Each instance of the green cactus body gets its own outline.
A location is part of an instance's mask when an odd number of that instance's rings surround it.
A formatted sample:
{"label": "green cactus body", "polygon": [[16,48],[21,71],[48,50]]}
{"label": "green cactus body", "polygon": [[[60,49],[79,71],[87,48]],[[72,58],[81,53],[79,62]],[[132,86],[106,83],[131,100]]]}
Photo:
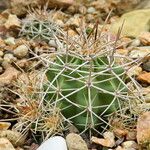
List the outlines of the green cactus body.
{"label": "green cactus body", "polygon": [[55,61],[49,68],[47,72],[47,76],[49,81],[49,86],[47,89],[47,100],[51,100],[53,104],[57,105],[61,110],[62,114],[64,115],[66,119],[70,120],[81,132],[90,129],[94,129],[101,124],[104,120],[102,116],[109,114],[116,111],[119,106],[118,100],[119,100],[121,96],[119,93],[125,92],[126,90],[123,85],[124,71],[122,67],[118,67],[114,65],[109,64],[107,56],[99,57],[89,57],[88,59],[81,57],[76,56],[78,55],[64,54],[58,54]]}
{"label": "green cactus body", "polygon": [[22,27],[20,31],[19,36],[24,37],[25,37],[29,40],[35,40],[48,42],[56,37],[60,35],[61,31],[60,26],[54,20],[54,11],[51,11],[49,12],[45,10],[36,9],[38,10],[31,11],[27,16],[22,22]]}

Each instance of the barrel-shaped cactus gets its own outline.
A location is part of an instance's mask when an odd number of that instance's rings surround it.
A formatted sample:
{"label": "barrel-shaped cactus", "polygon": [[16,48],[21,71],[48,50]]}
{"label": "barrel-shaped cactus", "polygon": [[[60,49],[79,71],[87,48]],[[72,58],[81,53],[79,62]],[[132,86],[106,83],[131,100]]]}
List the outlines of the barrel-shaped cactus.
{"label": "barrel-shaped cactus", "polygon": [[[114,42],[110,41],[105,41],[105,36],[103,35],[97,39],[89,38],[89,35],[85,33],[85,42],[81,40],[79,38],[79,44],[71,49],[71,44],[67,48],[55,53],[56,58],[55,61],[48,61],[50,66],[49,67],[46,74],[49,82],[45,91],[46,95],[46,99],[56,106],[60,108],[62,113],[68,121],[72,122],[82,133],[90,129],[100,132],[96,129],[103,123],[108,124],[106,120],[105,121],[105,116],[114,112],[120,107],[120,102],[126,98],[127,92],[127,87],[125,84],[125,72],[123,66],[116,64],[116,59],[114,55],[114,48],[113,46]],[[85,54],[84,52],[86,44],[86,49],[89,48]],[[104,45],[99,45],[102,44],[102,39]],[[91,43],[93,43],[91,47],[90,46]],[[82,45],[80,42],[82,41]]]}

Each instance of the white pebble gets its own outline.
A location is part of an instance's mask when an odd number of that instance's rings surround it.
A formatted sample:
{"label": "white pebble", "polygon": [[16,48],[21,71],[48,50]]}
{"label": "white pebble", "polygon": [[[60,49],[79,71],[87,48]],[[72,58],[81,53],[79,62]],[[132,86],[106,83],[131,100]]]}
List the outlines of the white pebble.
{"label": "white pebble", "polygon": [[15,38],[13,37],[8,37],[8,38],[4,40],[6,44],[11,45],[15,45]]}
{"label": "white pebble", "polygon": [[1,58],[4,54],[3,51],[0,51],[0,56]]}
{"label": "white pebble", "polygon": [[25,57],[28,53],[28,47],[25,45],[21,45],[19,46],[15,49],[14,50],[14,55],[19,58],[21,58]]}
{"label": "white pebble", "polygon": [[37,150],[67,150],[67,147],[66,142],[64,138],[60,136],[54,136],[56,137],[52,137],[45,141]]}
{"label": "white pebble", "polygon": [[13,63],[11,62],[16,61],[16,57],[12,56],[14,55],[10,53],[6,54],[5,53],[3,60],[4,58],[4,62],[5,61],[8,63]]}
{"label": "white pebble", "polygon": [[134,39],[131,44],[131,46],[132,46],[136,47],[140,45],[140,40],[138,39]]}
{"label": "white pebble", "polygon": [[87,9],[87,13],[91,14],[95,13],[96,9],[94,7],[90,7]]}

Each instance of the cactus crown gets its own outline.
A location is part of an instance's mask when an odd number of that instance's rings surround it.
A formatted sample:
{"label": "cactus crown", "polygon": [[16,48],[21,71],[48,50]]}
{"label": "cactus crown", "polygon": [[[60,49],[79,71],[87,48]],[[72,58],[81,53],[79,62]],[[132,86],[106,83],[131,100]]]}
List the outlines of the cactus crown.
{"label": "cactus crown", "polygon": [[62,113],[66,119],[73,123],[82,133],[88,131],[94,130],[101,134],[97,127],[98,127],[104,123],[108,125],[108,123],[105,119],[106,116],[112,113],[122,109],[122,101],[128,101],[133,97],[128,95],[128,91],[131,91],[125,82],[126,78],[126,72],[124,68],[128,64],[117,64],[116,60],[120,57],[115,55],[115,47],[116,43],[108,32],[98,32],[98,27],[94,27],[89,34],[85,28],[81,30],[81,34],[77,37],[71,38],[66,38],[66,48],[62,47],[61,50],[55,53],[56,58],[55,61],[48,60],[48,67],[46,74],[49,81],[47,84],[46,89],[44,95],[48,102],[49,100],[51,104],[60,108]]}

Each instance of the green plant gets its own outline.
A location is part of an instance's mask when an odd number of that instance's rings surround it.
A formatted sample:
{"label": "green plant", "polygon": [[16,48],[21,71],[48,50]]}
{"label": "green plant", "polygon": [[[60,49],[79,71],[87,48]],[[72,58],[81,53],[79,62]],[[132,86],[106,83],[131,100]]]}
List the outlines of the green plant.
{"label": "green plant", "polygon": [[47,99],[51,104],[60,108],[62,113],[68,121],[73,123],[80,131],[82,133],[88,130],[94,130],[100,134],[100,130],[96,127],[98,127],[104,123],[108,125],[107,119],[106,121],[107,116],[117,111],[122,109],[121,101],[126,101],[130,102],[133,97],[128,95],[128,91],[132,92],[128,87],[125,82],[126,78],[126,72],[125,67],[129,64],[117,64],[118,57],[115,53],[116,40],[112,40],[111,35],[107,32],[98,32],[98,28],[94,27],[90,33],[88,34],[85,29],[81,29],[81,34],[73,39],[70,37],[66,39],[66,48],[61,48],[61,50],[56,52],[55,55],[56,56],[55,61],[46,60],[49,66],[47,69],[46,74],[49,81],[45,88],[45,95],[44,99]]}
{"label": "green plant", "polygon": [[59,26],[54,19],[54,11],[50,11],[49,13],[46,9],[34,9],[36,10],[29,11],[29,13],[26,18],[22,21],[22,27],[20,31],[19,36],[24,37],[25,37],[30,40],[39,40],[49,42],[49,40],[56,38],[54,37],[60,35],[61,31],[60,27]]}

